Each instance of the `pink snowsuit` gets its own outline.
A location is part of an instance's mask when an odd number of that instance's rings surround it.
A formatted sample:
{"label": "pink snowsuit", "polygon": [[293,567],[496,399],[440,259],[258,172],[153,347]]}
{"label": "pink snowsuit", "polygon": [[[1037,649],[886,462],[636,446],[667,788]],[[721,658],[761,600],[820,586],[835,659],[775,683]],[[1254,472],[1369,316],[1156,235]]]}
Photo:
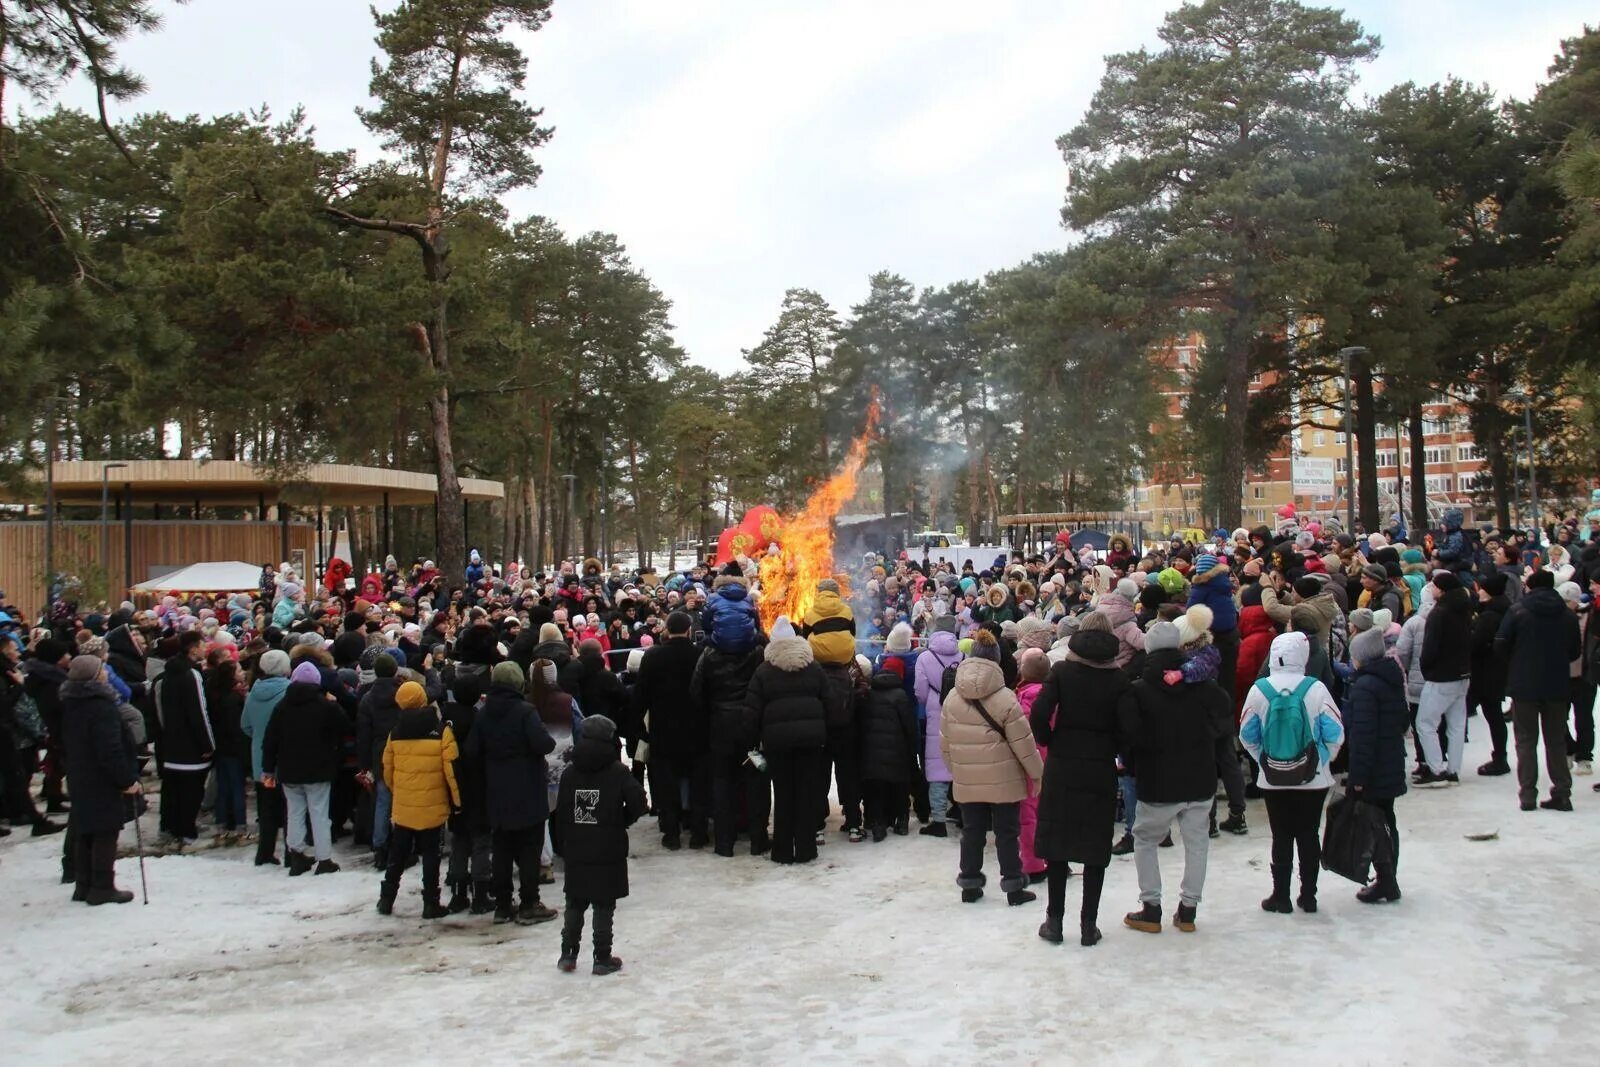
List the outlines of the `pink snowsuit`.
{"label": "pink snowsuit", "polygon": [[[1035,854],[1034,845],[1038,816],[1039,797],[1035,793],[1021,801],[1020,812],[1020,849],[1023,872],[1029,876],[1046,871],[1047,863]],[[1018,684],[1016,694],[1025,716],[1029,715],[1033,704],[1043,684],[1035,681]],[[1039,746],[1041,761],[1049,755],[1044,746]]]}

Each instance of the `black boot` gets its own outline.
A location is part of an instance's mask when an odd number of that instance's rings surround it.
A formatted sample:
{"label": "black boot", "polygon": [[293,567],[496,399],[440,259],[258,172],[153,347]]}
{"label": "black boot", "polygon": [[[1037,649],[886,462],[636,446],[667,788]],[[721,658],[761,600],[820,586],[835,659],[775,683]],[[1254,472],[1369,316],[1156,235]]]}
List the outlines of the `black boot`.
{"label": "black boot", "polygon": [[1289,897],[1289,884],[1293,866],[1273,864],[1271,870],[1273,885],[1272,894],[1261,902],[1262,910],[1273,913],[1288,914],[1293,912],[1293,906]]}
{"label": "black boot", "polygon": [[470,882],[460,881],[453,885],[451,897],[447,909],[450,914],[457,914],[467,911],[471,905]]}
{"label": "black boot", "polygon": [[948,837],[948,830],[946,822],[933,822],[919,829],[919,835],[938,837],[943,838]]}
{"label": "black boot", "polygon": [[1301,874],[1301,885],[1300,892],[1296,899],[1296,903],[1303,912],[1310,913],[1317,913],[1317,890],[1318,880],[1316,868],[1303,868]]}
{"label": "black boot", "polygon": [[1195,932],[1196,928],[1197,907],[1192,905],[1180,904],[1174,914],[1173,925],[1182,932]]}
{"label": "black boot", "polygon": [[975,903],[981,900],[984,892],[982,888],[962,888],[961,898],[963,903]]}
{"label": "black boot", "polygon": [[1245,817],[1244,812],[1240,811],[1229,814],[1231,815],[1219,824],[1219,829],[1228,833],[1238,835],[1248,834],[1248,828]]}
{"label": "black boot", "polygon": [[888,832],[887,827],[881,823],[874,823],[871,829],[872,840],[876,843],[881,843],[886,839]]}
{"label": "black boot", "polygon": [[424,891],[424,907],[422,913],[422,919],[436,919],[446,917],[450,912],[441,902],[439,889],[435,887]]}
{"label": "black boot", "polygon": [[1011,891],[1007,893],[1007,901],[1009,906],[1018,906],[1033,902],[1037,900],[1037,894],[1029,890],[1023,889]]}
{"label": "black boot", "polygon": [[492,882],[476,882],[473,887],[473,896],[470,911],[473,915],[487,914],[495,910]]}
{"label": "black boot", "polygon": [[1134,841],[1130,833],[1125,833],[1112,848],[1111,854],[1115,856],[1128,855],[1134,853]]}
{"label": "black boot", "polygon": [[1042,939],[1052,944],[1062,944],[1064,940],[1062,925],[1062,915],[1052,915],[1047,912],[1046,918],[1043,924],[1039,927],[1038,936]]}
{"label": "black boot", "polygon": [[623,968],[623,962],[620,958],[610,954],[609,950],[604,954],[596,953],[592,968],[592,974],[601,976],[615,973]]}
{"label": "black boot", "polygon": [[1082,923],[1080,934],[1080,944],[1084,947],[1092,947],[1102,939],[1103,935],[1097,926],[1092,922]]}
{"label": "black boot", "polygon": [[289,850],[287,854],[287,867],[289,876],[300,876],[311,870],[314,862],[312,857],[300,852]]}
{"label": "black boot", "polygon": [[1162,914],[1159,904],[1153,903],[1142,903],[1139,911],[1132,912],[1125,915],[1124,924],[1133,929],[1149,933],[1160,933],[1162,928]]}
{"label": "black boot", "polygon": [[909,817],[906,815],[902,815],[894,821],[893,828],[894,834],[898,836],[907,836],[909,833]]}
{"label": "black boot", "polygon": [[377,906],[378,914],[386,916],[391,915],[398,891],[398,886],[390,883],[387,879],[381,885],[380,896]]}

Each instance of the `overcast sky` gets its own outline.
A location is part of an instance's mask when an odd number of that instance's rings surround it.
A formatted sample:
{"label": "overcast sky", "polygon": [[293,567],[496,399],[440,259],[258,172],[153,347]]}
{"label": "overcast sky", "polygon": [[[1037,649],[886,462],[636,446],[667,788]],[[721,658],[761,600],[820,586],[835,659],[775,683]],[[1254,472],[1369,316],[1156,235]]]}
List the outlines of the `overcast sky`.
{"label": "overcast sky", "polygon": [[[1067,243],[1058,215],[1067,175],[1053,142],[1080,118],[1103,71],[1103,55],[1151,43],[1168,4],[1159,0],[788,0],[556,0],[552,22],[523,43],[530,60],[527,95],[557,132],[540,157],[545,172],[538,186],[510,198],[513,215],[546,214],[572,234],[601,229],[618,233],[637,264],[673,302],[677,338],[695,361],[730,370],[773,320],[786,287],[815,287],[843,313],[864,297],[869,273],[891,268],[923,287],[975,277]],[[149,92],[127,109],[212,114],[268,105],[278,114],[304,104],[324,146],[376,151],[352,109],[366,103],[373,30],[366,0],[192,0],[187,6],[158,2],[167,16],[164,30],[126,45],[123,58],[149,82]],[[1406,79],[1426,84],[1452,74],[1525,98],[1542,80],[1559,42],[1597,14],[1591,0],[1352,0],[1344,8],[1384,41],[1381,57],[1363,69],[1363,90],[1371,95]],[[88,102],[80,88],[67,102]]]}

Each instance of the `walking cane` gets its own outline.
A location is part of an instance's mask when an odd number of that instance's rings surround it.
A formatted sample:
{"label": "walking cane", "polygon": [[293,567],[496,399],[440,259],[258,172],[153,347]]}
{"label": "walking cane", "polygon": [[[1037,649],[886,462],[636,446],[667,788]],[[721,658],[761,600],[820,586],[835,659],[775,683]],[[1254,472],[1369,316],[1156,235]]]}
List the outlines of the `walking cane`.
{"label": "walking cane", "polygon": [[139,817],[139,809],[138,799],[137,795],[132,801],[136,838],[136,852],[138,860],[141,880],[142,902],[145,907],[149,904],[145,864],[145,853],[142,835],[142,828]]}

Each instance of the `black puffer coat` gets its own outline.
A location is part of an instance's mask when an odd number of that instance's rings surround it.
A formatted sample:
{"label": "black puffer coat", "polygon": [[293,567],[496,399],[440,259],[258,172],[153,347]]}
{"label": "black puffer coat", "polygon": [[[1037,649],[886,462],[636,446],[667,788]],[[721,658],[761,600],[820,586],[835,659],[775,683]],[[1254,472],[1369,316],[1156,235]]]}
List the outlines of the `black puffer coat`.
{"label": "black puffer coat", "polygon": [[1068,659],[1054,665],[1031,706],[1030,722],[1037,744],[1047,752],[1040,797],[1034,850],[1039,859],[1080,862],[1092,867],[1110,863],[1110,827],[1114,821],[1117,791],[1116,758],[1120,748],[1117,710],[1133,684],[1114,664],[1120,641],[1108,631],[1084,631],[1070,638]]}
{"label": "black puffer coat", "polygon": [[576,699],[584,716],[602,715],[612,720],[618,727],[620,733],[629,736],[637,736],[629,710],[629,698],[619,678],[607,668],[602,654],[580,656],[573,667],[576,677],[576,688],[569,688],[563,684],[562,688]]}
{"label": "black puffer coat", "polygon": [[746,698],[751,721],[764,751],[770,753],[825,747],[827,739],[826,708],[830,693],[828,680],[821,667],[815,663],[811,647],[807,639],[795,637],[772,641],[767,646],[763,662],[751,678]]}
{"label": "black puffer coat", "polygon": [[1454,682],[1471,676],[1473,643],[1471,598],[1466,590],[1458,587],[1441,593],[1425,622],[1420,660],[1421,673],[1426,681]]}
{"label": "black puffer coat", "polygon": [[570,766],[562,773],[555,816],[556,830],[563,844],[564,890],[569,896],[589,901],[612,901],[628,895],[628,828],[646,812],[648,806],[642,786],[620,762],[616,740],[584,737],[573,744]]}
{"label": "black puffer coat", "polygon": [[337,703],[328,698],[319,684],[291,682],[271,717],[263,743],[262,769],[283,784],[308,784],[334,781],[342,762],[343,740],[347,731],[347,719]]}
{"label": "black puffer coat", "polygon": [[747,700],[750,681],[762,662],[764,652],[759,647],[747,653],[729,653],[708,646],[698,662],[691,683],[692,700],[699,714],[707,719],[709,730],[709,743],[712,753],[721,756],[742,756],[756,744],[758,736],[750,718]]}
{"label": "black puffer coat", "polygon": [[555,749],[555,741],[544,726],[537,711],[512,686],[492,685],[484,698],[463,752],[471,758],[481,760],[484,775],[487,822],[494,829],[518,830],[536,828],[543,824],[549,815],[545,757]]}
{"label": "black puffer coat", "polygon": [[131,731],[122,723],[115,692],[103,682],[67,681],[60,687],[63,712],[61,739],[72,803],[71,821],[78,833],[116,833],[127,819],[129,804],[121,792],[138,780],[137,750]]}
{"label": "black puffer coat", "polygon": [[1351,678],[1342,715],[1345,737],[1344,751],[1348,754],[1348,787],[1361,787],[1361,796],[1367,799],[1391,799],[1406,793],[1406,734],[1410,725],[1410,712],[1406,697],[1405,676],[1392,657],[1384,656],[1357,669]]}
{"label": "black puffer coat", "polygon": [[670,637],[645,652],[633,693],[635,719],[642,724],[647,713],[650,719],[648,734],[652,751],[679,760],[706,751],[709,746],[709,728],[704,709],[692,697],[692,683],[702,652],[686,637]]}
{"label": "black puffer coat", "polygon": [[1155,804],[1208,801],[1214,796],[1217,776],[1215,746],[1219,724],[1232,719],[1231,699],[1212,681],[1167,685],[1162,677],[1167,670],[1181,670],[1184,655],[1174,648],[1148,653],[1142,676],[1119,700],[1119,732],[1125,739],[1123,754],[1136,781],[1139,799]]}
{"label": "black puffer coat", "polygon": [[452,701],[441,706],[442,719],[449,725],[457,743],[458,756],[453,767],[460,798],[460,812],[451,817],[449,826],[453,832],[483,833],[489,829],[486,810],[485,787],[482,758],[467,755],[467,744],[476,724],[477,710],[474,704]]}
{"label": "black puffer coat", "polygon": [[862,699],[857,720],[860,745],[860,778],[864,780],[905,783],[910,782],[914,756],[918,751],[920,742],[914,705],[905,691],[903,677],[891,671],[880,671],[873,676],[870,687]]}

